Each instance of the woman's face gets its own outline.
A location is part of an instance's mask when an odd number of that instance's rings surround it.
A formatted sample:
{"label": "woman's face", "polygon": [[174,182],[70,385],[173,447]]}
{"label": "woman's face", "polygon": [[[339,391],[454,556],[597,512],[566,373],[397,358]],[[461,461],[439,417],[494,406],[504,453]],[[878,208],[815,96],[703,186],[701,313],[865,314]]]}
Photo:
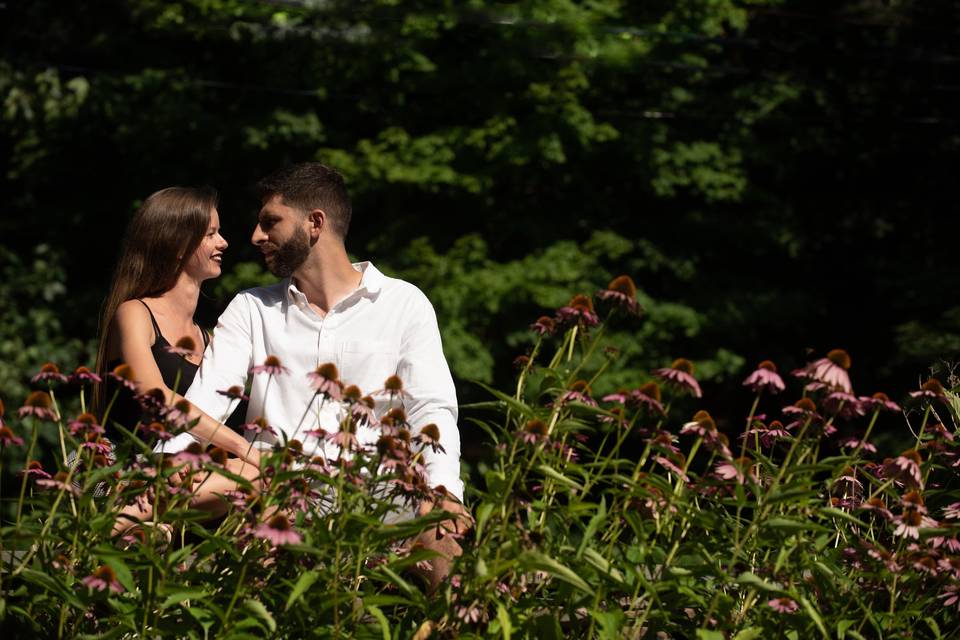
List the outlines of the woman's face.
{"label": "woman's face", "polygon": [[220,235],[220,225],[218,212],[215,208],[211,210],[209,226],[202,241],[185,267],[186,272],[200,280],[204,280],[217,277],[221,274],[221,263],[222,255],[228,245],[227,241]]}

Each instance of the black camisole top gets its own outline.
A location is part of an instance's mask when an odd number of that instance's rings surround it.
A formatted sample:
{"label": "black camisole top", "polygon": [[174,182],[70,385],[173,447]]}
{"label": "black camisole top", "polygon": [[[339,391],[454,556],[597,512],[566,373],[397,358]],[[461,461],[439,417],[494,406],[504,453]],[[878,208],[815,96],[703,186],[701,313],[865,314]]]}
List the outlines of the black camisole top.
{"label": "black camisole top", "polygon": [[[152,312],[146,303],[138,299],[148,311],[156,336],[151,351],[162,377],[164,384],[170,389],[182,394],[189,388],[193,381],[199,366],[179,355],[166,350],[171,345],[161,332],[158,324]],[[127,429],[132,430],[139,420],[142,412],[139,405],[128,390],[120,388],[115,404],[111,411],[110,422],[116,421]],[[111,370],[122,362],[120,358],[107,364],[107,370]],[[209,342],[207,332],[201,329],[204,350]],[[115,437],[119,435],[115,429],[108,428],[108,437]],[[109,389],[108,393],[113,393],[115,389]]]}

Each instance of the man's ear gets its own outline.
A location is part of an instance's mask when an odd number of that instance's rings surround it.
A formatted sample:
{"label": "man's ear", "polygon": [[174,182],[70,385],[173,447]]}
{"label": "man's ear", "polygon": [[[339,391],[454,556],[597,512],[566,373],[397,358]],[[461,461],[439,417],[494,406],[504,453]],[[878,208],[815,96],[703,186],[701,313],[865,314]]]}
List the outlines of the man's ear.
{"label": "man's ear", "polygon": [[311,239],[317,239],[322,231],[326,231],[326,213],[321,209],[314,209],[309,212],[308,216],[311,226],[310,233]]}

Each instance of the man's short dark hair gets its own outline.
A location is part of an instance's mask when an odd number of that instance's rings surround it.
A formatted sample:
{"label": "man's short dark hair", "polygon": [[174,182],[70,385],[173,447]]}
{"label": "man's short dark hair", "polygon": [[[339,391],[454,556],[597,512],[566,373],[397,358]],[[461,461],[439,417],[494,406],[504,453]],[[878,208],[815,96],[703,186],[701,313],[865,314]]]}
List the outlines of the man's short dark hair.
{"label": "man's short dark hair", "polygon": [[282,168],[257,183],[256,192],[262,203],[274,196],[280,196],[285,205],[308,212],[314,209],[321,209],[326,213],[332,230],[341,238],[345,238],[348,232],[352,211],[351,203],[342,175],[334,169],[320,163],[303,163]]}

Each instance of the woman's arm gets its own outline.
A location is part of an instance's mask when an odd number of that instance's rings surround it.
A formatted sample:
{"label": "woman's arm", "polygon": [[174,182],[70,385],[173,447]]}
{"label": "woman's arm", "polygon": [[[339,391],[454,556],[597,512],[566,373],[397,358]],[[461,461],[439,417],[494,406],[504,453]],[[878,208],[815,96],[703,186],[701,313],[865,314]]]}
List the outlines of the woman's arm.
{"label": "woman's arm", "polygon": [[[155,388],[161,389],[171,405],[185,398],[169,389],[164,382],[151,350],[154,339],[154,331],[147,309],[137,301],[127,301],[119,306],[111,326],[111,338],[116,340],[122,360],[133,369],[137,390],[142,393]],[[199,420],[190,432],[202,441],[209,442],[259,467],[259,451],[251,448],[249,442],[200,410],[191,403],[189,415],[190,420]]]}

